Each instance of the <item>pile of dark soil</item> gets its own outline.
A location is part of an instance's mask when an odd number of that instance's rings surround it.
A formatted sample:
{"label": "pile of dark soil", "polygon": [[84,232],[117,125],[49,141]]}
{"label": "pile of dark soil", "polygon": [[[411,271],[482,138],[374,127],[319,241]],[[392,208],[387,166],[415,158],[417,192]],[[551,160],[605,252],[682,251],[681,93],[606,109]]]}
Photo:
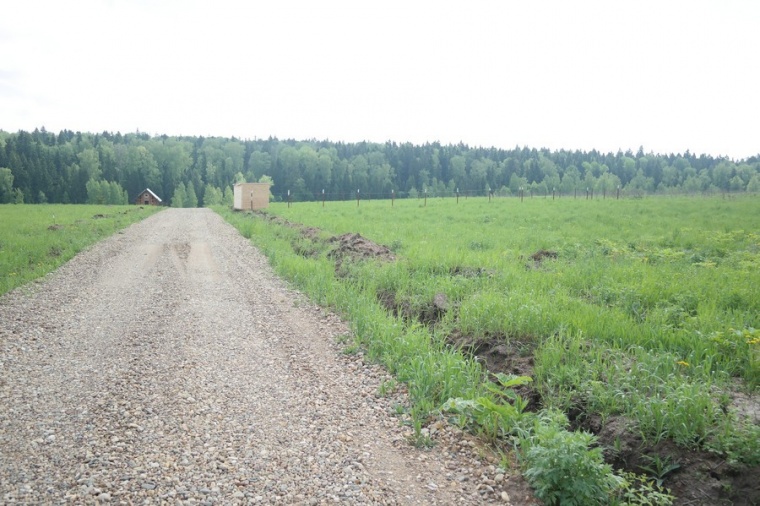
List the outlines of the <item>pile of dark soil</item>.
{"label": "pile of dark soil", "polygon": [[424,303],[415,307],[410,301],[406,300],[397,301],[396,293],[390,291],[382,291],[377,294],[377,299],[384,308],[395,316],[400,317],[409,321],[416,321],[428,326],[432,326],[440,322],[446,313],[450,308],[450,304],[445,294],[439,293],[434,296],[433,300]]}
{"label": "pile of dark soil", "polygon": [[304,249],[303,245],[294,246],[298,253],[304,256],[310,256],[325,249],[330,249],[328,256],[336,262],[336,272],[340,269],[343,262],[347,260],[353,261],[368,260],[395,261],[395,255],[388,247],[378,244],[356,233],[349,233],[324,239],[321,228],[309,227],[291,222],[281,217],[258,211],[252,211],[253,215],[278,225],[298,230],[302,238],[314,243],[313,247]]}
{"label": "pile of dark soil", "polygon": [[540,268],[545,260],[556,260],[558,257],[558,253],[555,251],[541,249],[532,254],[529,258],[532,262],[526,264],[526,269],[536,269]]}
{"label": "pile of dark soil", "polygon": [[390,261],[395,260],[395,257],[390,249],[385,246],[375,243],[363,237],[357,233],[353,234],[349,233],[338,236],[331,237],[328,242],[336,245],[330,255],[334,257],[349,257],[353,259],[366,259],[370,258],[375,259],[379,258]]}
{"label": "pile of dark soil", "polygon": [[353,234],[349,233],[338,236],[334,236],[326,241],[332,245],[332,249],[327,255],[334,260],[336,265],[337,272],[346,260],[355,261],[373,259],[371,260],[394,261],[396,257],[388,247],[373,242],[363,237],[359,233]]}

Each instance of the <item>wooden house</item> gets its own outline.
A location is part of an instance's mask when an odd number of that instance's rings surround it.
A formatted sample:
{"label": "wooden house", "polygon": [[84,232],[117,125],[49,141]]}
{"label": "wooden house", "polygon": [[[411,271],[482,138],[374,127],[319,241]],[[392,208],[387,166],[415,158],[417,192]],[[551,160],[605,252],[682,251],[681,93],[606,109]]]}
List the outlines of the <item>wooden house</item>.
{"label": "wooden house", "polygon": [[139,194],[135,200],[135,205],[152,205],[157,206],[162,205],[162,200],[153,192],[149,188],[148,187]]}
{"label": "wooden house", "polygon": [[269,204],[270,184],[266,183],[239,183],[234,185],[234,209],[239,210],[251,210],[267,208]]}

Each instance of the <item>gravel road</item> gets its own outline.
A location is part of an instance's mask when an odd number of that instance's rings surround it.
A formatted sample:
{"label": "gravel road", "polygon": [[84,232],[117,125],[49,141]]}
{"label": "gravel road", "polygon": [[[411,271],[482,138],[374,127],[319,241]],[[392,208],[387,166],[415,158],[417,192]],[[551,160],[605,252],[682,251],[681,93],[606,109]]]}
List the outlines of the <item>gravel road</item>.
{"label": "gravel road", "polygon": [[430,450],[414,448],[407,440],[411,429],[401,424],[394,406],[407,402],[402,388],[386,396],[378,396],[379,384],[389,378],[381,367],[365,362],[361,354],[345,355],[338,341],[350,331],[339,318],[316,307],[274,275],[263,256],[216,214],[207,209],[167,209],[92,247],[46,278],[0,297],[0,503],[92,504],[446,504],[523,503],[524,489],[518,477],[501,474],[490,456],[467,436],[440,422],[430,430],[438,444]]}

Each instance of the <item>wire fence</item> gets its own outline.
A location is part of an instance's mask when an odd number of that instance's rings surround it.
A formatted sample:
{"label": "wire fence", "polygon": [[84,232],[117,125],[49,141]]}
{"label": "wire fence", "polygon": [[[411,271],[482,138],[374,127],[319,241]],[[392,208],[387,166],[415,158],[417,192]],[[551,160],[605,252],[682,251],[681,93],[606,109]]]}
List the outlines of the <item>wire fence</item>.
{"label": "wire fence", "polygon": [[312,197],[305,197],[289,190],[279,195],[275,195],[275,201],[284,202],[290,204],[308,202],[320,202],[324,205],[329,202],[356,201],[358,206],[363,201],[384,200],[389,201],[392,206],[396,200],[419,200],[426,204],[428,199],[452,199],[457,202],[471,198],[482,198],[487,197],[489,201],[496,199],[516,199],[521,201],[535,199],[572,199],[576,200],[639,199],[646,197],[713,197],[720,196],[726,199],[731,199],[740,196],[757,194],[744,191],[717,191],[713,190],[694,192],[684,191],[662,192],[649,192],[641,190],[617,188],[611,191],[606,189],[598,190],[592,188],[576,189],[569,191],[563,191],[556,189],[549,191],[538,191],[528,188],[520,188],[517,192],[498,190],[450,190],[397,192],[393,190],[382,192],[369,192],[358,189],[354,192],[322,192]]}

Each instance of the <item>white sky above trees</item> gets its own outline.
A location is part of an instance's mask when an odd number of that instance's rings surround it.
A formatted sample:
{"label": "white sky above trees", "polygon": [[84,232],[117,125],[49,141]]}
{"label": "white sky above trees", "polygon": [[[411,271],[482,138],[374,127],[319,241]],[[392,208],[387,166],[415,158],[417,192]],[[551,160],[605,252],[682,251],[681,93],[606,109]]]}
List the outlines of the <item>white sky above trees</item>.
{"label": "white sky above trees", "polygon": [[586,1],[338,1],[129,0],[3,1],[0,18],[0,130],[11,131],[22,129],[141,132],[153,134],[328,139],[333,141],[464,142],[473,146],[522,147],[611,151],[639,149],[660,153],[692,152],[739,158],[760,154],[760,2],[750,0]]}

